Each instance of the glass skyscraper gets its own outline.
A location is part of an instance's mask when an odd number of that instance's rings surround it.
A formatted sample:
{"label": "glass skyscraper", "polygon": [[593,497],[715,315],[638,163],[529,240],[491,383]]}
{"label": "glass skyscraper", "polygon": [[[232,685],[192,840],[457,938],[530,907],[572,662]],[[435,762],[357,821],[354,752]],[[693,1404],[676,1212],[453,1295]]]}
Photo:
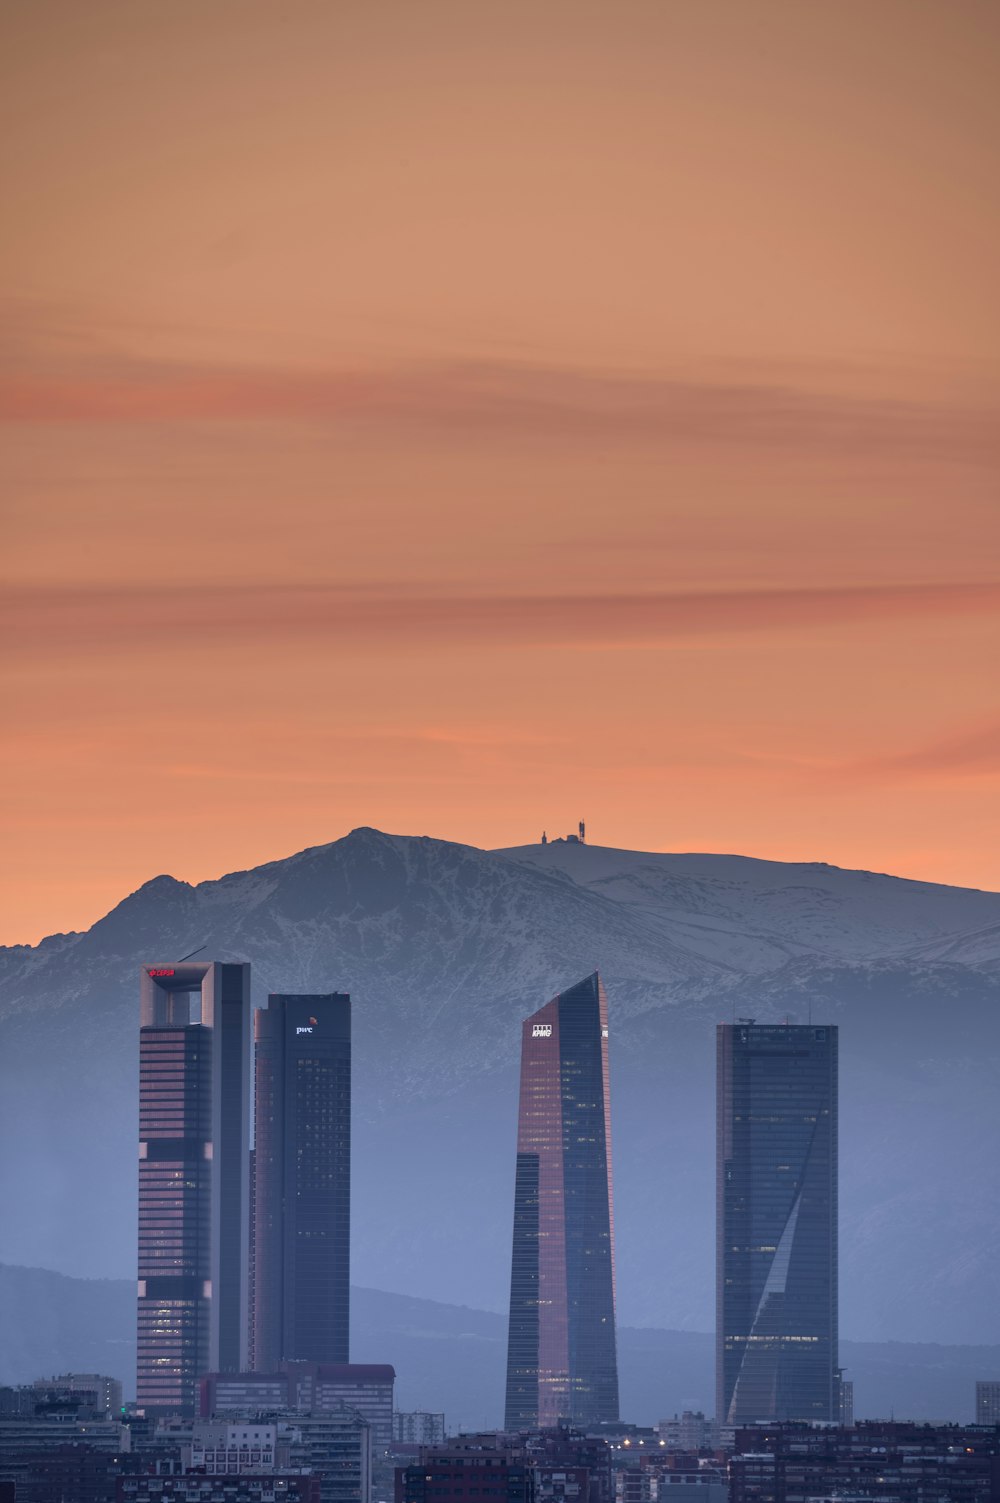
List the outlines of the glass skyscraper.
{"label": "glass skyscraper", "polygon": [[550,1002],[523,1023],[505,1418],[506,1430],[555,1426],[561,1418],[580,1426],[618,1419],[607,1002],[600,976],[595,973]]}
{"label": "glass skyscraper", "polygon": [[143,968],[141,973],[137,1401],[149,1414],[195,1413],[199,1378],[207,1370],[239,1371],[246,1359],[250,1022],[249,965],[191,962]]}
{"label": "glass skyscraper", "polygon": [[256,1045],[253,1354],[257,1372],[273,1372],[283,1360],[345,1365],[349,1360],[350,1158],[351,1146],[351,1003],[348,994],[272,995],[255,1016]]}
{"label": "glass skyscraper", "polygon": [[837,1296],[837,1028],[829,1026],[736,1024],[718,1027],[717,1173],[717,1420],[726,1425],[785,1420],[837,1421],[839,1414]]}

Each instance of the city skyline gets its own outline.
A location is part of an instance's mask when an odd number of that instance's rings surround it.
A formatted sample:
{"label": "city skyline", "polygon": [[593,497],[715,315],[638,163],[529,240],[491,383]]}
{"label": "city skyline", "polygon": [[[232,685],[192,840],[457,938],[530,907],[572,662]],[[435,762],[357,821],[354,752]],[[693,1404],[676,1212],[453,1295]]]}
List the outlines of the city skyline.
{"label": "city skyline", "polygon": [[[852,1441],[819,1435],[854,1412],[966,1421],[1000,1376],[1000,861],[1000,194],[1000,4],[987,0],[555,0],[37,0],[0,6],[0,87],[4,100],[0,326],[0,787],[0,1366],[8,1375],[133,1373],[151,1414],[251,1404],[321,1411],[298,1452],[347,1462],[337,1503],[389,1503],[388,1476],[366,1448],[392,1434],[392,1407],[486,1423],[618,1425],[658,1402],[773,1428],[773,1473],[746,1452],[728,1503],[833,1496],[852,1463]],[[668,1478],[627,1466],[574,1503],[665,1503]],[[534,1496],[507,1503],[573,1503],[550,1467],[527,1465],[494,1455]],[[784,1425],[815,1421],[823,1472],[786,1467]],[[12,1420],[30,1419],[31,1395],[0,1390]],[[416,1469],[411,1502],[450,1483]]]}

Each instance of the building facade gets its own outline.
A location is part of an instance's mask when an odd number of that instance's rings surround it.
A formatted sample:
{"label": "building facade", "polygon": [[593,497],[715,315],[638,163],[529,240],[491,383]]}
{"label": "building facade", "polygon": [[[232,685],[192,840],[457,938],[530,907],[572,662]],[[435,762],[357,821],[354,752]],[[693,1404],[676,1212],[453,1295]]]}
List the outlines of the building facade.
{"label": "building facade", "polygon": [[272,995],[255,1016],[256,1058],[253,1266],[253,1366],[270,1373],[286,1360],[346,1365],[349,1355],[351,1012],[349,996],[335,993],[322,995]]}
{"label": "building facade", "polygon": [[421,1448],[418,1464],[395,1469],[395,1503],[436,1503],[445,1496],[452,1503],[482,1503],[485,1498],[497,1503],[535,1503],[535,1471],[517,1438],[492,1432],[463,1435],[441,1446]]}
{"label": "building facade", "polygon": [[976,1381],[976,1423],[987,1425],[1000,1425],[1000,1380]]}
{"label": "building facade", "polygon": [[579,1426],[618,1420],[607,1000],[597,973],[557,996],[523,1023],[506,1392],[506,1430],[513,1431],[555,1426],[561,1419]]}
{"label": "building facade", "polygon": [[675,1414],[672,1418],[661,1420],[656,1427],[659,1437],[669,1452],[679,1451],[695,1454],[701,1450],[714,1450],[718,1443],[718,1429],[714,1421],[706,1418],[703,1412],[684,1411],[679,1415]]}
{"label": "building facade", "polygon": [[187,1472],[170,1475],[129,1476],[119,1479],[115,1503],[322,1503],[322,1484],[320,1478],[307,1468],[257,1474],[243,1472],[222,1478],[217,1475]]}
{"label": "building facade", "polygon": [[320,1503],[372,1503],[372,1453],[370,1428],[361,1415],[352,1410],[341,1408],[328,1414],[298,1415],[291,1420],[291,1459],[293,1466],[309,1467],[320,1479]]}
{"label": "building facade", "polygon": [[995,1430],[892,1422],[863,1422],[850,1429],[784,1425],[736,1430],[734,1453],[729,1462],[730,1503],[796,1503],[804,1498],[816,1503],[845,1503],[852,1499],[871,1503],[1000,1503],[1000,1432]]}
{"label": "building facade", "polygon": [[247,964],[187,963],[144,967],[141,972],[137,1403],[150,1414],[194,1413],[199,1375],[209,1369],[238,1370],[246,1365],[250,1068],[250,969]]}
{"label": "building facade", "polygon": [[764,1421],[798,1419],[833,1421],[838,1420],[837,1221],[837,1028],[828,1026],[737,1024],[718,1028],[717,1170],[717,1420],[728,1426]]}
{"label": "building facade", "polygon": [[322,1364],[289,1361],[276,1373],[250,1372],[235,1374],[210,1373],[202,1377],[199,1410],[202,1418],[266,1410],[279,1410],[290,1413],[329,1414],[345,1408],[361,1415],[369,1426],[374,1454],[389,1450],[392,1443],[395,1369],[389,1364]]}
{"label": "building facade", "polygon": [[67,1393],[93,1397],[93,1409],[117,1419],[122,1409],[123,1399],[123,1386],[119,1380],[106,1375],[92,1374],[64,1374],[50,1379],[36,1379],[33,1386],[38,1391],[55,1389]]}
{"label": "building facade", "polygon": [[445,1413],[421,1411],[395,1411],[392,1416],[393,1442],[398,1444],[427,1446],[444,1443],[445,1438]]}

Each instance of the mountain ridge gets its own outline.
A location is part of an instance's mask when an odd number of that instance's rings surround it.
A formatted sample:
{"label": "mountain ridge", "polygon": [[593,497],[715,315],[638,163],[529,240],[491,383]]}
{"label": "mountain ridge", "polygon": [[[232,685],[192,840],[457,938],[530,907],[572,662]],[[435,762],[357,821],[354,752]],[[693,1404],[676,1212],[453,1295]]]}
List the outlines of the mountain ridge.
{"label": "mountain ridge", "polygon": [[[619,1287],[627,1323],[705,1329],[711,1324],[714,1197],[714,1024],[738,1014],[840,1023],[843,1329],[878,1338],[970,1340],[996,1315],[987,1258],[1000,1239],[998,1167],[976,1162],[975,1145],[996,1140],[1000,1036],[1000,895],[825,866],[710,855],[628,852],[561,842],[496,851],[360,828],[342,839],[194,886],[162,874],[139,887],[86,932],[0,953],[0,1195],[21,1212],[0,1227],[0,1258],[83,1273],[130,1275],[134,1242],[138,968],[205,945],[205,956],[251,961],[256,1004],[271,990],[348,991],[354,996],[355,1246],[369,1283],[500,1311],[507,1297],[520,1020],[577,978],[600,968],[610,999]],[[475,1187],[476,1218],[463,1217],[459,1187]],[[949,950],[948,960],[923,954],[928,945]]]}

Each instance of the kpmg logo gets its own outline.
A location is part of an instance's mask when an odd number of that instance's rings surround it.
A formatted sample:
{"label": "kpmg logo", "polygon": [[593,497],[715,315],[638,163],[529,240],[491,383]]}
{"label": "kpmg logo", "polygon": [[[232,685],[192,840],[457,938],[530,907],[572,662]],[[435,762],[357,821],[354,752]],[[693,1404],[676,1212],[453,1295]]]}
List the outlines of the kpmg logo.
{"label": "kpmg logo", "polygon": [[532,1037],[535,1038],[548,1037],[552,1035],[553,1029],[551,1024],[533,1024]]}

